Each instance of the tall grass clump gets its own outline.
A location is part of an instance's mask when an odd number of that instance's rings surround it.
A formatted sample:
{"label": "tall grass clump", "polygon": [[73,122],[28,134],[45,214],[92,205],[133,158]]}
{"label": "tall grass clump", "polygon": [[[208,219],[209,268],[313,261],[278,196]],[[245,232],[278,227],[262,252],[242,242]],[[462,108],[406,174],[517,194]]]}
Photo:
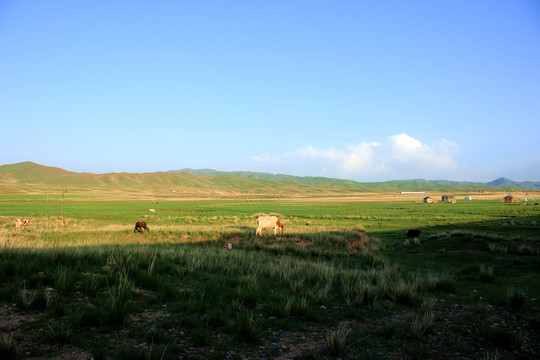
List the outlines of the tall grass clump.
{"label": "tall grass clump", "polygon": [[298,278],[300,279],[291,279],[289,282],[289,286],[293,295],[297,295],[303,290],[304,286],[304,281],[306,281],[302,278]]}
{"label": "tall grass clump", "polygon": [[431,273],[431,272],[426,275],[425,283],[428,291],[444,291],[450,293],[454,293],[456,289],[456,285],[453,276],[447,273]]}
{"label": "tall grass clump", "polygon": [[358,307],[363,306],[367,306],[371,307],[375,305],[379,297],[379,290],[377,287],[365,282],[356,284],[353,290],[346,298],[346,303],[350,306],[354,306]]}
{"label": "tall grass clump", "polygon": [[249,274],[251,275],[242,276],[240,279],[240,283],[244,286],[253,291],[257,291],[259,288],[259,282],[258,277],[253,274]]}
{"label": "tall grass clump", "polygon": [[180,276],[188,274],[188,275],[191,274],[197,270],[201,267],[202,261],[198,256],[190,254],[184,257],[182,264],[181,264],[176,267],[176,271]]}
{"label": "tall grass clump", "polygon": [[46,329],[44,331],[45,338],[48,342],[52,343],[61,344],[65,344],[70,342],[72,336],[73,330],[71,325],[65,322],[58,322],[46,325]]}
{"label": "tall grass clump", "polygon": [[492,282],[494,278],[494,267],[483,264],[479,264],[478,268],[480,281],[485,282]]}
{"label": "tall grass clump", "polygon": [[434,324],[435,316],[430,312],[425,312],[421,314],[414,316],[410,325],[411,335],[416,338],[420,338],[426,334],[430,332]]}
{"label": "tall grass clump", "polygon": [[96,274],[92,274],[85,277],[84,278],[82,282],[82,289],[85,295],[90,296],[95,296],[97,293],[101,285],[101,279]]}
{"label": "tall grass clump", "polygon": [[47,306],[47,299],[44,288],[32,289],[26,289],[24,286],[22,290],[21,288],[16,298],[16,302],[17,306],[23,310],[44,310]]}
{"label": "tall grass clump", "polygon": [[487,351],[482,354],[482,360],[498,360],[499,358],[499,354],[497,349],[493,352]]}
{"label": "tall grass clump", "polygon": [[409,304],[414,297],[416,293],[416,288],[417,288],[415,283],[408,282],[403,279],[399,279],[391,284],[389,288],[390,295],[393,301],[402,304]]}
{"label": "tall grass clump", "polygon": [[330,291],[332,290],[332,284],[327,284],[323,286],[315,288],[309,291],[309,295],[311,299],[319,304],[323,304],[328,300],[330,295]]}
{"label": "tall grass clump", "polygon": [[50,250],[50,254],[51,262],[56,265],[61,263],[64,260],[65,256],[65,249],[60,248],[56,242],[54,242],[53,245],[52,249]]}
{"label": "tall grass clump", "polygon": [[17,350],[15,342],[12,335],[4,333],[0,338],[0,358],[2,359],[9,360],[13,360],[17,358]]}
{"label": "tall grass clump", "polygon": [[55,280],[55,287],[58,292],[64,296],[68,295],[72,291],[74,287],[76,282],[77,274],[69,268],[65,267],[58,268]]}
{"label": "tall grass clump", "polygon": [[295,298],[293,296],[289,296],[285,298],[280,297],[269,303],[269,308],[270,312],[276,316],[283,319],[288,318],[291,314],[292,309],[295,302]]}
{"label": "tall grass clump", "polygon": [[508,247],[505,245],[497,243],[488,243],[488,248],[490,252],[504,254],[508,253]]}
{"label": "tall grass clump", "polygon": [[420,314],[415,315],[412,319],[410,326],[411,335],[415,338],[420,338],[430,332],[434,325],[435,319],[435,307],[437,302],[436,298],[425,296],[422,300],[420,304]]}
{"label": "tall grass clump", "polygon": [[362,260],[366,268],[372,268],[383,269],[389,266],[388,260],[383,257],[376,252],[372,247],[364,247],[355,255]]}
{"label": "tall grass clump", "polygon": [[522,244],[517,247],[516,252],[519,255],[525,256],[532,255],[538,255],[538,251],[537,251],[527,244]]}
{"label": "tall grass clump", "polygon": [[32,289],[28,290],[24,288],[19,291],[19,294],[17,298],[17,304],[21,309],[26,310],[32,308],[32,307],[38,296],[38,293],[36,289]]}
{"label": "tall grass clump", "polygon": [[293,303],[293,311],[295,315],[303,315],[307,313],[309,306],[310,303],[307,297],[303,296],[302,297],[296,298]]}
{"label": "tall grass clump", "polygon": [[237,331],[238,331],[238,336],[245,341],[250,343],[259,341],[265,332],[264,324],[262,318],[254,315],[254,313],[250,311],[251,312],[243,312],[239,315]]}
{"label": "tall grass clump", "polygon": [[353,306],[355,302],[356,288],[357,284],[361,281],[357,273],[351,270],[345,270],[341,275],[341,288],[343,297],[345,301],[348,306]]}
{"label": "tall grass clump", "polygon": [[127,276],[130,276],[136,271],[138,263],[137,259],[131,254],[126,250],[122,251],[118,250],[113,250],[109,255],[107,262],[105,266],[105,270],[112,274],[123,274]]}
{"label": "tall grass clump", "polygon": [[334,357],[343,356],[347,347],[347,339],[349,335],[350,331],[342,322],[337,329],[333,329],[328,331],[325,338],[326,342],[326,346],[328,351],[330,355]]}
{"label": "tall grass clump", "polygon": [[512,287],[508,287],[510,288],[507,288],[507,297],[509,301],[511,308],[515,310],[520,310],[522,307],[524,303],[526,296],[525,292],[521,289],[516,288]]}
{"label": "tall grass clump", "polygon": [[425,296],[424,296],[420,304],[420,312],[423,313],[433,314],[437,303],[437,299],[433,297]]}
{"label": "tall grass clump", "polygon": [[157,255],[158,254],[154,254],[154,255],[148,266],[147,271],[148,276],[152,276],[154,274],[155,266],[155,262]]}
{"label": "tall grass clump", "polygon": [[128,313],[128,303],[132,296],[132,285],[126,275],[120,274],[118,280],[118,284],[109,289],[109,297],[108,319],[111,324],[115,326],[122,325]]}

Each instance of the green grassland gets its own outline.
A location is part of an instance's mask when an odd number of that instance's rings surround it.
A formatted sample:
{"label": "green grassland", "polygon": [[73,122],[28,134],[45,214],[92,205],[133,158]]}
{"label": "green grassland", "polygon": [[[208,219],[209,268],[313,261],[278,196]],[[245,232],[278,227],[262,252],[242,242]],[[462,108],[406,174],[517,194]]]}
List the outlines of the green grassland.
{"label": "green grassland", "polygon": [[[0,201],[0,358],[189,359],[297,358],[312,359],[532,358],[539,357],[540,242],[539,231],[540,206],[503,203],[499,200],[425,204],[412,201],[365,202],[353,197],[309,198],[239,196],[183,199],[152,197],[142,200],[114,199],[108,196],[88,198],[78,195],[65,195],[63,222],[60,199],[39,194],[22,196],[2,195]],[[261,214],[277,214],[286,227],[283,235],[266,230],[263,239],[255,237],[256,217]],[[151,231],[140,234],[132,232],[135,221],[146,221]],[[28,217],[31,223],[24,229],[14,229],[13,218]],[[419,239],[406,239],[407,229],[421,229]],[[230,251],[222,248],[227,243],[234,245]]]}

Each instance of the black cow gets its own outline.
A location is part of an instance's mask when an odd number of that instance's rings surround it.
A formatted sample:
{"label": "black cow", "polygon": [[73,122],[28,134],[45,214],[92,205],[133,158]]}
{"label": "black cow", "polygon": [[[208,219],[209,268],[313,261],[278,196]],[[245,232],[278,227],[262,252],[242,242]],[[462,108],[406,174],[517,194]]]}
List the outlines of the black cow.
{"label": "black cow", "polygon": [[414,238],[418,238],[420,236],[421,232],[421,230],[415,229],[410,229],[412,230],[408,230],[407,235],[407,239]]}
{"label": "black cow", "polygon": [[143,231],[143,229],[147,231],[149,231],[149,229],[146,223],[147,222],[136,222],[134,232],[138,232],[142,233]]}

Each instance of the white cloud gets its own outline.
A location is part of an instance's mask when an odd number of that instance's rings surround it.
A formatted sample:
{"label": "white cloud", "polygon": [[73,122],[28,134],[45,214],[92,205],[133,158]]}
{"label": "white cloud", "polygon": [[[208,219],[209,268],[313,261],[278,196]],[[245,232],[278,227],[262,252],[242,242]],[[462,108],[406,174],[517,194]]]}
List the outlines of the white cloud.
{"label": "white cloud", "polygon": [[404,133],[402,134],[394,135],[390,137],[390,147],[385,159],[391,169],[412,169],[419,170],[451,168],[456,168],[457,166],[452,156],[457,152],[457,144],[451,142],[444,139],[438,140],[430,144],[423,144],[418,140]]}
{"label": "white cloud", "polygon": [[371,142],[369,143],[363,142],[356,145],[347,144],[342,161],[342,167],[344,171],[351,171],[355,172],[359,169],[364,169],[368,168],[377,173],[383,172],[385,170],[385,166],[383,162],[379,162],[377,158],[377,151],[380,144],[376,142]]}
{"label": "white cloud", "polygon": [[390,137],[390,138],[396,150],[401,151],[407,152],[409,153],[417,151],[423,147],[422,143],[418,140],[404,133],[400,134],[394,135]]}
{"label": "white cloud", "polygon": [[458,168],[454,158],[458,148],[457,144],[444,139],[424,143],[404,133],[393,135],[381,142],[361,142],[357,144],[346,144],[342,150],[333,147],[319,149],[309,145],[280,157],[267,155],[250,157],[254,160],[261,161],[278,161],[297,172],[315,174],[325,176],[351,178],[366,178],[376,176],[392,176],[396,177],[405,176],[420,176],[424,172],[428,175],[440,170],[448,170]]}

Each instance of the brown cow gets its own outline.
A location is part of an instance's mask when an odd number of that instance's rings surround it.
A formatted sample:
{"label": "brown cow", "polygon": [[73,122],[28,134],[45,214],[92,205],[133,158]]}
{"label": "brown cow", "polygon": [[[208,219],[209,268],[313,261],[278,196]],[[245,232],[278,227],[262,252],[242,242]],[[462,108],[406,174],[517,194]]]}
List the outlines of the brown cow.
{"label": "brown cow", "polygon": [[146,223],[141,221],[140,222],[136,222],[134,230],[134,232],[138,232],[141,233],[143,232],[143,229],[147,231],[149,231],[149,229]]}
{"label": "brown cow", "polygon": [[257,223],[258,227],[256,231],[256,236],[259,235],[262,239],[262,229],[269,228],[273,228],[274,230],[274,234],[275,236],[278,230],[278,228],[281,232],[282,235],[284,231],[284,226],[280,223],[279,219],[275,216],[262,216],[258,218],[257,219]]}
{"label": "brown cow", "polygon": [[26,226],[29,222],[29,220],[28,219],[20,218],[19,219],[15,219],[15,227],[17,228]]}

